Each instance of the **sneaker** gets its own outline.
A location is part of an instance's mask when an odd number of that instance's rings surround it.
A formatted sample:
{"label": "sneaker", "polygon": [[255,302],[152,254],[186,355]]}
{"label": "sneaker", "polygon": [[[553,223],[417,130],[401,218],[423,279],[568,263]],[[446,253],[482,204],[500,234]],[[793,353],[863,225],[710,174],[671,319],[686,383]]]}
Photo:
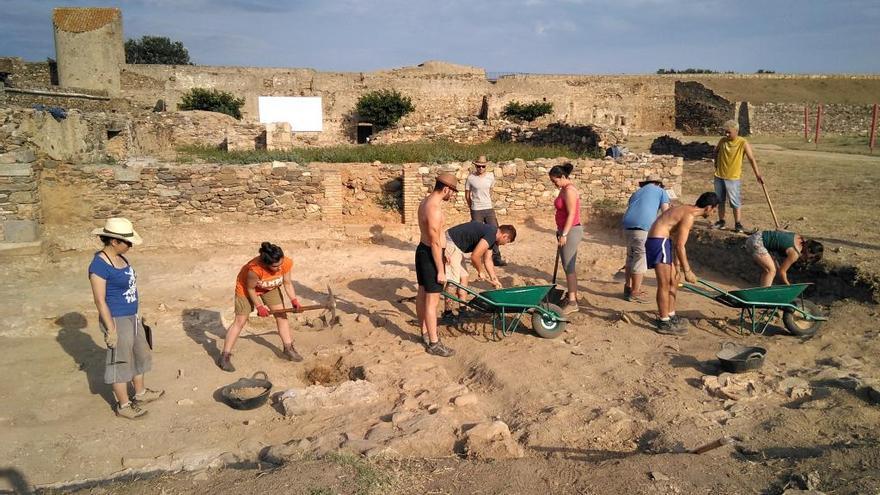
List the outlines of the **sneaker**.
{"label": "sneaker", "polygon": [[426,351],[430,354],[442,357],[449,357],[455,354],[454,350],[444,345],[442,342],[438,341],[438,342],[431,344],[427,345]]}
{"label": "sneaker", "polygon": [[623,292],[625,300],[628,296],[629,298],[632,293],[631,288],[627,285],[625,283]]}
{"label": "sneaker", "polygon": [[430,347],[430,342],[429,337],[427,333],[423,333],[421,334],[423,345],[427,348],[429,345]]}
{"label": "sneaker", "polygon": [[459,310],[458,314],[458,318],[459,320],[473,318],[477,316],[477,313],[473,311],[463,308]]}
{"label": "sneaker", "polygon": [[165,392],[163,389],[158,391],[146,388],[140,394],[136,394],[133,398],[133,402],[140,404],[145,404],[157,400],[163,396]]}
{"label": "sneaker", "polygon": [[139,406],[136,402],[129,402],[129,403],[122,405],[117,404],[115,411],[116,416],[127,419],[138,419],[146,415],[147,411]]}
{"label": "sneaker", "polygon": [[569,314],[579,312],[579,305],[574,301],[570,300],[564,304],[561,309],[563,310],[563,314]]}
{"label": "sneaker", "polygon": [[493,258],[493,265],[497,267],[503,267],[508,265],[508,262],[502,258]]}
{"label": "sneaker", "polygon": [[739,233],[743,233],[746,231],[745,230],[742,224],[738,222],[735,223],[734,232]]}
{"label": "sneaker", "polygon": [[235,368],[231,362],[231,353],[221,353],[216,362],[217,366],[224,371],[229,372],[234,372]]}
{"label": "sneaker", "polygon": [[680,316],[676,314],[670,317],[671,322],[672,321],[673,325],[677,327],[682,329],[686,329],[689,325],[689,320]]}
{"label": "sneaker", "polygon": [[438,324],[449,326],[453,326],[457,324],[458,320],[454,314],[451,310],[449,311],[444,311],[438,319]]}
{"label": "sneaker", "polygon": [[295,362],[299,362],[303,361],[303,357],[297,352],[292,344],[283,348],[283,353],[288,360]]}
{"label": "sneaker", "polygon": [[647,300],[641,297],[641,293],[640,295],[632,294],[630,294],[625,297],[625,301],[639,303],[644,303],[648,302]]}
{"label": "sneaker", "polygon": [[725,220],[720,220],[716,222],[712,225],[713,230],[714,229],[719,229],[719,230],[724,228],[726,224]]}
{"label": "sneaker", "polygon": [[656,332],[661,334],[668,335],[684,335],[688,332],[684,328],[680,328],[675,325],[671,319],[665,321],[658,318],[655,323],[656,328]]}

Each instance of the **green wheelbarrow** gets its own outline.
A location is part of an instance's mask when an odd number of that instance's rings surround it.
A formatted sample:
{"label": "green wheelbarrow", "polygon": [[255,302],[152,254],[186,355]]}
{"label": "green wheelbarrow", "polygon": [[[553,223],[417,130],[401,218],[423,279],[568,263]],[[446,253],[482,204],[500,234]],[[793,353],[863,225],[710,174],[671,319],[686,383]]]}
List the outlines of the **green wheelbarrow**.
{"label": "green wheelbarrow", "polygon": [[698,279],[699,285],[685,283],[681,285],[684,289],[714,300],[723,305],[740,310],[739,331],[744,334],[749,324],[751,332],[763,335],[770,323],[781,314],[785,329],[794,335],[803,336],[812,336],[828,318],[823,316],[815,304],[802,298],[803,291],[812,284],[807,283],[742,289],[728,292],[704,280]]}
{"label": "green wheelbarrow", "polygon": [[524,314],[531,312],[533,330],[543,338],[555,338],[562,334],[567,322],[560,307],[544,301],[548,294],[555,285],[520,286],[479,292],[452,281],[447,283],[469,294],[471,298],[466,301],[444,290],[444,296],[469,308],[492,316],[493,335],[505,337],[518,330]]}

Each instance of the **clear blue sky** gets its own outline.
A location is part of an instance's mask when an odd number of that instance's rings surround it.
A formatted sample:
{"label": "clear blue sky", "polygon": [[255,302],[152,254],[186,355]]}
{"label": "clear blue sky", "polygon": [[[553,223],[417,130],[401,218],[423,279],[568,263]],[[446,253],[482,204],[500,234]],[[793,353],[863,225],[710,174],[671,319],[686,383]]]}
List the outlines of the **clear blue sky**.
{"label": "clear blue sky", "polygon": [[0,56],[17,56],[35,62],[54,55],[50,13],[55,6],[116,6],[122,8],[125,38],[159,35],[182,41],[197,64],[313,68],[329,71],[366,71],[412,65],[428,60],[440,60],[482,67],[486,70],[547,73],[653,73],[659,68],[706,68],[750,73],[760,69],[799,73],[880,73],[880,0],[607,0],[124,0],[101,4],[93,1],[0,0]]}

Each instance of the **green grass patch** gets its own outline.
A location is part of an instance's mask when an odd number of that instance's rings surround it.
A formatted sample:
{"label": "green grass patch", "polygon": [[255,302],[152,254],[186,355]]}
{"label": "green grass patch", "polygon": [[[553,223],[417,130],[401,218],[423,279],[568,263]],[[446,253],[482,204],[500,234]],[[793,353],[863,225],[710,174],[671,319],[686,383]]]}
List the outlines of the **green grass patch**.
{"label": "green grass patch", "polygon": [[563,157],[570,158],[593,157],[593,154],[580,154],[564,146],[535,146],[519,143],[502,143],[495,141],[472,145],[447,142],[421,142],[380,145],[354,145],[314,148],[298,148],[282,151],[255,150],[251,151],[227,151],[210,147],[190,146],[178,148],[179,161],[200,161],[209,163],[232,164],[248,164],[275,161],[304,163],[315,162],[338,163],[366,163],[377,161],[390,164],[413,163],[443,163],[472,160],[481,155],[486,155],[489,160],[495,162],[508,161],[517,158],[528,160]]}
{"label": "green grass patch", "polygon": [[323,458],[340,466],[351,468],[355,471],[357,490],[357,495],[369,495],[375,493],[381,493],[382,489],[390,485],[391,481],[391,477],[380,469],[359,456],[354,455],[342,452],[330,452]]}

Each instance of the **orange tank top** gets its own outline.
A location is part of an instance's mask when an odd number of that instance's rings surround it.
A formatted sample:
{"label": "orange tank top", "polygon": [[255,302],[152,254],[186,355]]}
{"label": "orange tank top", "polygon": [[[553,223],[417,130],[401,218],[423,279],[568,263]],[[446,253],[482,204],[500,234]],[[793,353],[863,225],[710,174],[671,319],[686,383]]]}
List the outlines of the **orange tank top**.
{"label": "orange tank top", "polygon": [[247,284],[248,273],[252,272],[256,274],[259,280],[255,288],[255,292],[259,295],[264,294],[282,285],[283,276],[291,271],[293,266],[292,260],[285,256],[282,260],[281,268],[276,272],[272,272],[262,264],[259,257],[255,257],[242,267],[237,277],[236,284],[236,294],[242,296],[247,297]]}

